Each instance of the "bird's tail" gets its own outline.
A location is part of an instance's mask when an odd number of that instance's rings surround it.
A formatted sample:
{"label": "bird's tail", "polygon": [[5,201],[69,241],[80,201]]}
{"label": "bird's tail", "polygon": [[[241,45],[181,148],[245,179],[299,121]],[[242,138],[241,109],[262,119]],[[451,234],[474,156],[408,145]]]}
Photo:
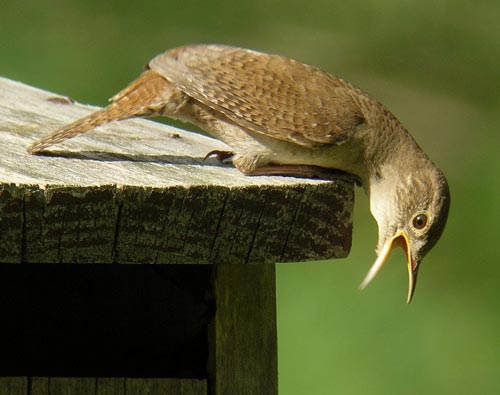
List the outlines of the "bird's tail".
{"label": "bird's tail", "polygon": [[65,126],[41,139],[36,141],[27,148],[27,152],[31,154],[36,154],[53,145],[59,143],[110,122],[140,116],[154,115],[156,113],[154,102],[165,96],[163,94],[169,83],[161,76],[155,72],[148,70],[143,73],[126,88],[116,95],[111,100],[111,104],[104,108]]}

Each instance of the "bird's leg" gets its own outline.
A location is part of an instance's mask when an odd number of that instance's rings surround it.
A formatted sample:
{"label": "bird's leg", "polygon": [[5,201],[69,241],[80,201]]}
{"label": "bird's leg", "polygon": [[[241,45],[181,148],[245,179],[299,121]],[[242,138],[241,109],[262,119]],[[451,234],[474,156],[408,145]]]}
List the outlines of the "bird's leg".
{"label": "bird's leg", "polygon": [[355,183],[359,183],[358,179],[350,174],[337,169],[332,169],[311,165],[270,165],[256,168],[256,169],[249,172],[245,172],[246,175],[253,176],[270,176],[274,175],[283,176],[288,176],[302,178],[315,178],[329,180],[336,180],[347,177],[352,180],[354,178]]}
{"label": "bird's leg", "polygon": [[215,150],[211,150],[213,151],[208,152],[204,158],[204,160],[205,160],[211,157],[215,157],[217,161],[222,162],[234,156],[234,153],[230,151]]}

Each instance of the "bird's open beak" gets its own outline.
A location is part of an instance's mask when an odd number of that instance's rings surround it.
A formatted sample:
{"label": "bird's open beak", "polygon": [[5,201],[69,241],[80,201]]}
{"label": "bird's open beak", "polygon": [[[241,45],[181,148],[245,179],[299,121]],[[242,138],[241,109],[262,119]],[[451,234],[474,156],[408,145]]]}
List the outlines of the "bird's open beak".
{"label": "bird's open beak", "polygon": [[410,241],[407,235],[404,231],[401,231],[385,243],[375,262],[360,285],[360,289],[364,289],[373,279],[381,269],[393,249],[397,247],[401,247],[404,249],[407,259],[407,263],[409,278],[409,286],[408,290],[407,303],[410,303],[414,293],[418,271],[418,264],[411,253],[410,245]]}

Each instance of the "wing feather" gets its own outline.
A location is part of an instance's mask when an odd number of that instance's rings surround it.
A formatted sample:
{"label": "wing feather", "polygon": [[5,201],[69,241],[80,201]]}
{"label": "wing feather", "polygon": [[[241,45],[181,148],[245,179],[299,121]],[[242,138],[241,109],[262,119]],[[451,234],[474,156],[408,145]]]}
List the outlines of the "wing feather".
{"label": "wing feather", "polygon": [[149,68],[161,74],[183,92],[213,109],[222,113],[237,124],[254,132],[265,134],[278,139],[290,141],[303,146],[312,147],[341,142],[348,137],[351,132],[364,121],[362,112],[353,99],[354,88],[346,82],[330,75],[318,69],[284,57],[266,54],[250,50],[220,45],[198,45],[175,48],[155,57],[149,64]]}

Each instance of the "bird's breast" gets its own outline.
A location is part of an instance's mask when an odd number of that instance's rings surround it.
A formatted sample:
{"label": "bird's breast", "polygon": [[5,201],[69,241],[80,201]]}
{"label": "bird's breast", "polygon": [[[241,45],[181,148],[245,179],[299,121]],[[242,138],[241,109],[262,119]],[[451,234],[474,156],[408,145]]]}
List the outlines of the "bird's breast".
{"label": "bird's breast", "polygon": [[229,145],[237,156],[249,158],[243,162],[250,163],[255,167],[271,165],[312,165],[321,167],[341,170],[355,175],[363,179],[365,178],[365,162],[363,156],[362,128],[357,132],[337,143],[319,144],[313,147],[299,144],[283,135],[283,139],[275,138],[273,133],[264,133],[251,130],[234,122],[219,112],[195,100],[191,100],[188,105],[183,108],[182,113],[178,114],[178,118],[195,124],[213,136]]}

